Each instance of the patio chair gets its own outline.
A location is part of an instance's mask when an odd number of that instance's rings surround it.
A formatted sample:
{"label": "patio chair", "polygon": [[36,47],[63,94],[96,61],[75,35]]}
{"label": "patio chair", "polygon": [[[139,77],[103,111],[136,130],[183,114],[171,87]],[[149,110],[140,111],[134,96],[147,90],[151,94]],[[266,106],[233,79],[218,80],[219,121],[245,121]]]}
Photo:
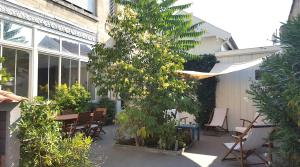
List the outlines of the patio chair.
{"label": "patio chair", "polygon": [[[228,108],[215,108],[213,113],[210,117],[209,122],[208,124],[205,124],[205,128],[206,132],[209,128],[216,128],[214,129],[218,128],[224,131],[224,132],[228,132],[228,122],[227,118]],[[223,126],[226,121],[226,128],[223,127]]]}
{"label": "patio chair", "polygon": [[252,121],[245,119],[240,119],[242,122],[242,126],[240,127],[235,127],[235,130],[234,130],[237,134],[241,134],[245,132],[247,128],[246,124],[251,125],[251,124],[256,125],[267,125],[268,123],[269,122],[265,121],[265,116],[260,113],[256,112],[254,116],[254,119]]}
{"label": "patio chair", "polygon": [[77,132],[81,132],[85,134],[86,135],[88,135],[90,131],[91,116],[91,113],[89,112],[82,112],[84,113],[80,113],[79,112],[78,117],[74,124],[71,125],[70,130],[69,137],[75,136],[73,135]]}
{"label": "patio chair", "polygon": [[105,122],[105,118],[106,108],[103,108],[99,109],[93,112],[93,116],[90,128],[91,129],[90,133],[91,131],[91,136],[94,138],[99,136],[101,132],[105,133],[103,129],[103,126]]}
{"label": "patio chair", "polygon": [[[102,112],[103,117],[102,120],[103,126],[106,122],[107,116],[107,108],[96,108],[96,110],[94,111],[98,112]],[[101,134],[101,132],[105,134],[107,133],[103,130],[103,127],[100,132]]]}
{"label": "patio chair", "polygon": [[[262,147],[267,141],[269,137],[269,136],[274,129],[274,126],[270,125],[256,125],[250,124],[247,128],[245,132],[241,135],[237,136],[232,135],[235,139],[235,142],[229,143],[224,143],[224,145],[227,150],[226,154],[225,155],[222,159],[222,161],[227,160],[231,160],[235,159],[239,161],[240,161],[240,166],[243,167],[247,165],[253,165],[264,164],[268,167],[269,161],[264,158],[256,152],[257,149]],[[246,164],[246,162],[245,162],[250,155],[254,155],[258,157],[263,162],[259,163],[251,164]],[[235,156],[232,158],[228,158],[229,154]]]}

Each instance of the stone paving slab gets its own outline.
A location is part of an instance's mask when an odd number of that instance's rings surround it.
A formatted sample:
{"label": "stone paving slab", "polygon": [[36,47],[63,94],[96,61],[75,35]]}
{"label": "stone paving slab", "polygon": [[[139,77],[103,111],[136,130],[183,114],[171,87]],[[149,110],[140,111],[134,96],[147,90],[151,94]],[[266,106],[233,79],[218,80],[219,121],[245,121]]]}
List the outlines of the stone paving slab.
{"label": "stone paving slab", "polygon": [[[220,160],[224,153],[225,153],[225,149],[222,143],[227,142],[233,141],[229,135],[217,136],[206,136],[202,135],[199,142],[197,142],[181,156],[177,155],[168,155],[160,153],[153,153],[149,152],[130,149],[121,149],[114,146],[114,140],[115,126],[108,126],[104,128],[107,134],[101,135],[102,139],[97,140],[93,143],[92,148],[91,158],[97,167],[164,167],[239,167],[239,161],[222,161]],[[256,163],[258,159],[250,158],[251,162],[254,159]],[[259,164],[255,166],[260,167]]]}

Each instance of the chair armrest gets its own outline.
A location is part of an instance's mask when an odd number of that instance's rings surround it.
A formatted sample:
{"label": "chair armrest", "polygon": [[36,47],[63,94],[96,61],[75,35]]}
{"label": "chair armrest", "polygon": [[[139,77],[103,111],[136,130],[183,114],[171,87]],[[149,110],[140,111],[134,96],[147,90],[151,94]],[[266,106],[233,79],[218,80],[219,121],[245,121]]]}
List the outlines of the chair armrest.
{"label": "chair armrest", "polygon": [[251,123],[252,122],[246,119],[240,119],[243,123],[242,122],[243,128],[245,126],[245,122]]}

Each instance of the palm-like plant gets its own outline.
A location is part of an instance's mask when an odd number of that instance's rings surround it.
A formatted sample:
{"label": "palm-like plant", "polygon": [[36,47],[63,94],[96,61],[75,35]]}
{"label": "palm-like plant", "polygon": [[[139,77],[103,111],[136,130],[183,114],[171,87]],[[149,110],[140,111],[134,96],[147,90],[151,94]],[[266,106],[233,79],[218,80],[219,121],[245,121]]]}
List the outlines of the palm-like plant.
{"label": "palm-like plant", "polygon": [[157,33],[165,35],[174,40],[172,48],[176,53],[181,55],[187,59],[196,56],[188,52],[188,51],[193,48],[200,43],[197,38],[203,35],[204,31],[199,31],[195,30],[201,25],[201,22],[193,24],[192,19],[192,15],[181,11],[190,7],[192,4],[176,5],[177,0],[163,0],[159,1],[155,0],[137,0],[133,1],[125,0],[116,0],[117,3],[123,5],[127,5],[136,12],[141,24],[146,25],[145,27],[152,33]]}

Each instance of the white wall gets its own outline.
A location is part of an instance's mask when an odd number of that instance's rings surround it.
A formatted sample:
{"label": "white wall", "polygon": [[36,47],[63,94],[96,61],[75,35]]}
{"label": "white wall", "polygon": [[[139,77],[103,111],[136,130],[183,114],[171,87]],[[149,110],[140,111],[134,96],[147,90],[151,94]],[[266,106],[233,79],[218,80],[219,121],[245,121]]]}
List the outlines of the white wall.
{"label": "white wall", "polygon": [[214,36],[210,37],[205,37],[201,38],[201,44],[190,50],[190,53],[197,54],[195,55],[206,54],[215,54],[213,53],[221,51],[221,48],[223,41],[222,39],[218,39]]}
{"label": "white wall", "polygon": [[[217,85],[216,96],[216,107],[229,108],[228,117],[228,124],[230,132],[234,127],[242,125],[240,119],[242,118],[250,120],[253,120],[256,109],[253,105],[249,95],[245,92],[249,89],[251,82],[255,80],[255,70],[259,69],[259,64],[257,66],[244,70],[223,75],[218,77],[219,81]],[[271,55],[280,49],[277,47],[265,47],[263,48],[255,48],[251,49],[241,50],[222,52],[216,53],[217,59],[222,63],[233,63],[244,62],[253,60],[270,55]]]}
{"label": "white wall", "polygon": [[4,111],[11,111],[5,116],[7,116],[6,121],[6,135],[5,154],[5,167],[17,167],[19,166],[20,150],[20,143],[16,136],[15,132],[14,134],[11,128],[15,127],[16,123],[16,122],[20,117],[21,113],[20,112],[19,104],[17,103],[10,103],[8,104],[2,104],[1,106]]}

